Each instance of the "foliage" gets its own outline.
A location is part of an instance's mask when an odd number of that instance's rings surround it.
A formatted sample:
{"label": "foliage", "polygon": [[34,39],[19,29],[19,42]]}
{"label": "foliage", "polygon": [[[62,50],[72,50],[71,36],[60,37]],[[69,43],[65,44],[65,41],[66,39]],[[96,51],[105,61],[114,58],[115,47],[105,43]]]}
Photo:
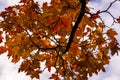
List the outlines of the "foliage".
{"label": "foliage", "polygon": [[[91,12],[90,8],[86,6],[90,1],[88,0],[51,0],[50,4],[46,2],[45,2],[41,8],[37,1],[36,3],[34,0],[21,0],[19,4],[17,5],[7,7],[5,10],[0,13],[0,16],[2,20],[0,22],[0,43],[4,43],[4,45],[0,47],[0,55],[7,51],[9,59],[11,57],[13,63],[17,63],[21,59],[23,59],[22,63],[18,71],[20,72],[22,71],[26,72],[26,74],[31,76],[31,78],[35,78],[39,79],[40,78],[40,74],[46,69],[50,72],[51,72],[51,68],[55,68],[55,73],[51,75],[50,79],[59,80],[63,79],[66,80],[74,79],[77,80],[87,80],[88,76],[92,76],[94,72],[97,75],[100,70],[105,71],[104,65],[109,64],[110,57],[110,53],[112,55],[118,53],[119,47],[118,41],[116,39],[117,32],[113,29],[105,25],[105,23],[102,19],[100,15],[100,14],[107,13],[114,19],[113,23],[120,23],[120,16],[119,18],[115,18],[109,11],[109,10],[114,3],[118,1],[118,0],[113,1],[108,7],[107,9],[103,11],[99,10],[95,13]],[[46,67],[42,70],[40,65],[44,62],[45,63],[44,67]]]}

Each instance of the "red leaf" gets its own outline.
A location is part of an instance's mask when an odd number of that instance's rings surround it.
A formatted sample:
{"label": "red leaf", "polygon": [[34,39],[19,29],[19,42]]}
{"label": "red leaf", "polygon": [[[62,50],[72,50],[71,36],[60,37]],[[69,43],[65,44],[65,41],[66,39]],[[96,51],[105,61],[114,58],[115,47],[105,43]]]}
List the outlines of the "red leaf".
{"label": "red leaf", "polygon": [[13,7],[9,6],[8,8],[5,8],[5,10],[12,11]]}
{"label": "red leaf", "polygon": [[3,37],[1,35],[0,38],[0,43],[3,41]]}
{"label": "red leaf", "polygon": [[51,71],[51,67],[48,67],[48,71],[50,72]]}

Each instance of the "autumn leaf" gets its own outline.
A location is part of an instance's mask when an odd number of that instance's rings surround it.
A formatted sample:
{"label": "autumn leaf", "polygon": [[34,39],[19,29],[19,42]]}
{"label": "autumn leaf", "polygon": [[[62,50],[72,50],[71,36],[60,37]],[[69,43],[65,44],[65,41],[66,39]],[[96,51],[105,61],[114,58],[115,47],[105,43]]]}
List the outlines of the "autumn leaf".
{"label": "autumn leaf", "polygon": [[20,56],[18,55],[14,55],[12,56],[13,58],[11,62],[16,63],[20,60]]}
{"label": "autumn leaf", "polygon": [[50,41],[45,39],[44,41],[44,39],[42,40],[46,47],[50,45]]}
{"label": "autumn leaf", "polygon": [[51,71],[51,67],[54,66],[55,62],[56,61],[51,60],[47,60],[46,65],[47,66],[49,73]]}
{"label": "autumn leaf", "polygon": [[51,55],[47,54],[44,54],[44,58],[49,59],[51,58]]}
{"label": "autumn leaf", "polygon": [[120,23],[120,16],[117,20],[118,23]]}
{"label": "autumn leaf", "polygon": [[91,18],[95,20],[96,19],[101,17],[99,15],[100,11],[101,10],[99,10],[94,14],[92,14]]}
{"label": "autumn leaf", "polygon": [[84,17],[85,23],[89,25],[90,27],[94,27],[94,24],[92,20],[86,15]]}
{"label": "autumn leaf", "polygon": [[105,27],[105,26],[104,22],[100,22],[99,25],[101,27]]}
{"label": "autumn leaf", "polygon": [[61,19],[61,21],[64,26],[66,30],[69,30],[71,26],[71,20],[72,22],[71,18],[66,15],[63,15]]}
{"label": "autumn leaf", "polygon": [[116,38],[115,37],[115,35],[119,34],[118,33],[112,29],[110,29],[107,31],[107,35],[112,39]]}
{"label": "autumn leaf", "polygon": [[100,58],[104,57],[103,56],[103,54],[101,52],[96,55]]}
{"label": "autumn leaf", "polygon": [[79,45],[80,44],[72,44],[70,51],[73,55],[74,56],[78,55],[80,53],[77,53]]}
{"label": "autumn leaf", "polygon": [[[8,56],[6,57],[11,58],[11,62],[16,63],[20,61],[21,61],[20,68],[19,66],[18,72],[24,72],[32,78],[41,79],[40,75],[46,71],[46,70],[51,73],[52,73],[51,77],[48,79],[59,80],[63,79],[68,80],[88,80],[89,75],[91,77],[94,73],[97,74],[101,71],[105,71],[104,65],[109,64],[111,55],[108,55],[111,53],[112,55],[117,54],[120,49],[120,46],[116,38],[118,34],[113,28],[112,30],[113,26],[112,24],[112,28],[106,24],[107,19],[103,19],[104,15],[103,14],[104,14],[109,17],[113,18],[113,23],[116,24],[120,23],[120,17],[116,18],[112,13],[114,12],[109,12],[109,9],[114,6],[113,4],[119,1],[115,0],[111,3],[111,4],[104,8],[106,10],[95,10],[98,12],[96,12],[90,7],[88,7],[90,0],[52,0],[48,3],[49,2],[45,2],[41,5],[35,0],[19,0],[21,1],[17,4],[12,6],[8,6],[4,11],[0,12],[0,54],[7,52]],[[51,71],[54,67],[55,71]],[[102,13],[102,17],[101,16]]]}
{"label": "autumn leaf", "polygon": [[49,79],[60,80],[61,80],[57,75],[53,74],[52,75]]}
{"label": "autumn leaf", "polygon": [[5,10],[10,11],[14,10],[13,9],[13,7],[11,6],[7,7],[9,8],[5,8]]}
{"label": "autumn leaf", "polygon": [[119,44],[117,42],[113,41],[114,42],[110,42],[108,46],[110,49],[111,50],[111,54],[114,55],[116,52],[118,55],[118,50],[120,50],[120,48],[118,46]]}
{"label": "autumn leaf", "polygon": [[46,26],[52,26],[52,24],[57,22],[59,18],[59,15],[56,15],[58,16],[48,18],[46,21]]}
{"label": "autumn leaf", "polygon": [[59,31],[60,31],[60,30],[63,25],[62,26],[61,21],[59,21],[56,26],[53,27],[53,31],[52,32],[53,34]]}
{"label": "autumn leaf", "polygon": [[48,71],[51,72],[51,67],[52,66],[48,67]]}
{"label": "autumn leaf", "polygon": [[26,3],[31,0],[20,0],[20,3]]}
{"label": "autumn leaf", "polygon": [[7,51],[6,47],[2,46],[0,46],[0,54],[2,54]]}
{"label": "autumn leaf", "polygon": [[71,69],[72,69],[76,70],[78,66],[76,63],[74,63],[71,65]]}
{"label": "autumn leaf", "polygon": [[0,38],[0,43],[3,41],[3,37],[1,35]]}

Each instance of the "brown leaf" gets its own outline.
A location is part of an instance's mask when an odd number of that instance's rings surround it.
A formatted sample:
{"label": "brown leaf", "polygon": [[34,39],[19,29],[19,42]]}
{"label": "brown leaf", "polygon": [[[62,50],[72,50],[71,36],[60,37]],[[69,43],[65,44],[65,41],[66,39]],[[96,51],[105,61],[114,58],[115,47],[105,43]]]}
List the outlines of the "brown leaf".
{"label": "brown leaf", "polygon": [[101,10],[98,11],[94,14],[92,14],[91,18],[95,20],[96,19],[101,17],[99,15],[100,11]]}
{"label": "brown leaf", "polygon": [[112,29],[110,29],[107,31],[107,35],[112,39],[116,38],[115,37],[115,35],[119,34],[118,33]]}
{"label": "brown leaf", "polygon": [[120,16],[117,20],[118,23],[120,23]]}

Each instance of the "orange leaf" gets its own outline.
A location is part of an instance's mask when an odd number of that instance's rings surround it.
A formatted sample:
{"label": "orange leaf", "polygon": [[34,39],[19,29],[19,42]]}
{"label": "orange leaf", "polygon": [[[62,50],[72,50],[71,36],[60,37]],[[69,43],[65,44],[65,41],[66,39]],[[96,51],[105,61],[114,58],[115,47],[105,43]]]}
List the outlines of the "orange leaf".
{"label": "orange leaf", "polygon": [[57,20],[58,22],[59,16],[54,16],[56,17],[51,17],[47,19],[46,24],[46,26],[50,26],[52,23],[56,23]]}
{"label": "orange leaf", "polygon": [[61,21],[63,24],[66,30],[69,30],[70,28],[70,27],[72,20],[69,16],[65,15],[63,15],[61,19],[63,19]]}
{"label": "orange leaf", "polygon": [[62,25],[60,20],[54,28],[53,29],[53,33],[52,31],[53,34],[57,32],[61,29]]}
{"label": "orange leaf", "polygon": [[7,50],[4,46],[0,46],[0,54],[1,54],[7,51]]}
{"label": "orange leaf", "polygon": [[93,21],[87,16],[83,16],[85,17],[83,18],[85,23],[91,27],[95,26],[94,25]]}
{"label": "orange leaf", "polygon": [[17,63],[20,59],[20,56],[16,55],[12,56],[12,61],[13,63]]}
{"label": "orange leaf", "polygon": [[55,65],[54,64],[55,62],[51,59],[50,61],[50,59],[46,61],[46,68],[47,66],[49,73],[51,71],[51,67]]}
{"label": "orange leaf", "polygon": [[49,40],[43,40],[43,42],[46,46],[50,45],[50,44]]}
{"label": "orange leaf", "polygon": [[48,54],[44,54],[44,56],[46,59],[50,59],[51,57],[52,56]]}
{"label": "orange leaf", "polygon": [[74,62],[71,66],[72,69],[77,69],[78,65],[75,63]]}
{"label": "orange leaf", "polygon": [[100,22],[99,25],[101,27],[105,27],[105,24],[102,22]]}
{"label": "orange leaf", "polygon": [[100,58],[104,57],[103,56],[102,52],[101,52],[96,55]]}
{"label": "orange leaf", "polygon": [[75,57],[77,54],[78,49],[79,45],[80,44],[72,44],[70,49],[70,53],[71,51],[73,55],[74,54]]}

